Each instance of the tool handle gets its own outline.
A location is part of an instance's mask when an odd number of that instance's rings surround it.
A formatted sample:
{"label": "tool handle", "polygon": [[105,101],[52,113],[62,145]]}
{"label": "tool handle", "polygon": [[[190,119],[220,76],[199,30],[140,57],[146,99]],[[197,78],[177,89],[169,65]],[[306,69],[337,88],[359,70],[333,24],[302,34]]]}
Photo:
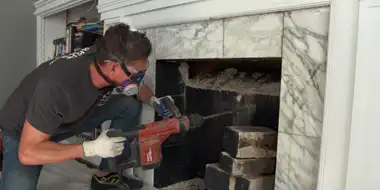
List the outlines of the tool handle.
{"label": "tool handle", "polygon": [[112,138],[113,137],[127,137],[131,135],[131,133],[129,132],[125,132],[118,130],[110,130],[107,132],[107,136]]}
{"label": "tool handle", "polygon": [[166,109],[171,110],[169,111],[173,114],[168,118],[165,119],[174,118],[178,118],[182,116],[178,108],[175,104],[174,101],[171,96],[166,96],[161,99],[161,103],[163,104]]}

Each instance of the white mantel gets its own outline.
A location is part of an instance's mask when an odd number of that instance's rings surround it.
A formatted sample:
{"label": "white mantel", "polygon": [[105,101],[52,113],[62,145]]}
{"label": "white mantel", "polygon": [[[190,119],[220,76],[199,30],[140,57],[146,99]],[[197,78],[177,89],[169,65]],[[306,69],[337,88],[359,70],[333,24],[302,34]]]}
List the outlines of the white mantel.
{"label": "white mantel", "polygon": [[[333,190],[356,189],[347,187],[354,184],[358,187],[364,187],[353,181],[355,177],[360,177],[360,173],[355,173],[365,158],[356,155],[364,149],[363,140],[365,136],[362,132],[360,138],[351,133],[351,118],[355,119],[352,126],[353,131],[360,132],[359,124],[371,119],[356,111],[352,111],[353,103],[355,107],[365,111],[374,110],[375,105],[361,104],[372,92],[369,87],[365,87],[365,95],[359,95],[358,90],[364,88],[353,83],[365,84],[365,74],[371,73],[373,77],[377,76],[374,70],[366,69],[364,62],[374,61],[375,57],[362,50],[367,47],[378,48],[379,38],[372,37],[375,41],[371,41],[371,36],[377,34],[363,32],[359,27],[359,48],[356,43],[358,25],[368,30],[376,23],[380,16],[376,11],[380,6],[375,0],[286,0],[237,0],[233,1],[227,0],[99,0],[98,9],[106,25],[121,21],[126,21],[139,29],[153,28],[185,23],[195,22],[256,14],[288,11],[300,9],[322,7],[331,5],[328,53],[326,91],[321,151],[318,186],[318,190]],[[44,35],[46,17],[89,1],[90,0],[40,0],[35,3],[37,20],[37,52],[38,64],[45,60],[43,53],[45,46]],[[361,74],[355,77],[355,69]],[[380,88],[378,83],[371,88]],[[359,25],[358,15],[362,15]],[[350,150],[350,160],[347,159]],[[352,96],[355,88],[355,97]],[[346,177],[351,180],[346,182]],[[340,108],[334,108],[337,104]],[[367,45],[371,43],[378,45]],[[350,137],[355,141],[350,141]],[[357,52],[359,53],[356,61]],[[377,107],[377,113],[380,113]],[[368,125],[374,124],[364,123]]]}
{"label": "white mantel", "polygon": [[330,0],[253,0],[237,0],[233,1],[227,0],[104,0],[99,2],[98,9],[102,19],[112,23],[113,22],[118,22],[120,17],[124,17],[136,28],[140,29],[157,27],[169,25],[200,21],[217,19],[240,16],[291,10],[325,6],[330,5]]}

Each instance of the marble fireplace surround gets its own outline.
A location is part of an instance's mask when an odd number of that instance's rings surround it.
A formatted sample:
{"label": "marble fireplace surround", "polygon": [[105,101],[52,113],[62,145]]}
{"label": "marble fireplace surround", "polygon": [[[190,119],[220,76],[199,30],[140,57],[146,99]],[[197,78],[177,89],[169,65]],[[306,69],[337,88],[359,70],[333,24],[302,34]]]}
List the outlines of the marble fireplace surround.
{"label": "marble fireplace surround", "polygon": [[[172,59],[203,58],[282,57],[282,69],[278,142],[278,149],[276,173],[276,190],[311,190],[316,189],[318,176],[320,146],[321,142],[322,129],[327,50],[330,7],[322,7],[290,11],[229,18],[143,29],[152,42],[154,50],[149,58],[151,64],[145,82],[154,89],[155,85],[154,74],[156,60]],[[154,112],[149,106],[144,106],[142,122],[150,122],[154,120]]]}

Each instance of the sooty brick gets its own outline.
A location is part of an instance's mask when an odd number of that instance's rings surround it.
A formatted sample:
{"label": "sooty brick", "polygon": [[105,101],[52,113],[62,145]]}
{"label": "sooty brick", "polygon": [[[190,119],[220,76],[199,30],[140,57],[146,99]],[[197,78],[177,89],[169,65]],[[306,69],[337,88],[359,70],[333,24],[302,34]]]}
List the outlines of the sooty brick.
{"label": "sooty brick", "polygon": [[235,190],[272,190],[274,189],[275,181],[275,177],[274,175],[271,175],[267,176],[260,176],[253,178],[249,178],[244,176],[240,176],[236,178],[235,185]]}
{"label": "sooty brick", "polygon": [[226,152],[231,156],[235,158],[249,158],[272,157],[276,157],[277,143],[277,132],[271,129],[266,127],[244,126],[231,126],[227,128],[224,134],[223,143],[223,147]]}
{"label": "sooty brick", "polygon": [[235,185],[236,177],[230,175],[226,172],[221,169],[218,163],[213,163],[211,164],[207,164],[206,166],[206,170],[205,174],[204,181],[206,188],[213,190],[234,190]]}
{"label": "sooty brick", "polygon": [[251,178],[247,176],[235,176],[226,172],[222,169],[218,163],[211,164],[206,164],[206,174],[204,180],[205,185],[207,189],[214,190],[274,190],[274,184],[275,180],[274,175],[264,176],[259,176]]}
{"label": "sooty brick", "polygon": [[233,174],[231,175],[237,176],[244,175],[250,177],[256,177],[262,175],[274,174],[275,171],[276,159],[275,157],[259,158],[255,158],[237,159],[232,157],[227,153],[222,151],[221,155],[219,163],[220,163],[220,168],[228,173]]}

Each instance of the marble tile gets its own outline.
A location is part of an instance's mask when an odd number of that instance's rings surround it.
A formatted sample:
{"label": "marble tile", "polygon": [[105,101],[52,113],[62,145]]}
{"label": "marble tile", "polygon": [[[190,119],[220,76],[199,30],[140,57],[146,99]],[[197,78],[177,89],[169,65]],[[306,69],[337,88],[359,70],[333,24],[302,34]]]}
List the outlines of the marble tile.
{"label": "marble tile", "polygon": [[170,26],[165,27],[157,28],[156,39],[156,59],[170,59],[193,58],[218,58],[222,57],[223,39],[223,27],[222,20],[215,21],[210,21],[193,23]]}
{"label": "marble tile", "polygon": [[278,139],[276,164],[275,185],[275,190],[291,190],[288,185],[289,179],[289,168],[290,150],[290,146],[289,135],[284,133],[278,133]]}
{"label": "marble tile", "polygon": [[260,15],[246,16],[234,18],[224,19],[224,57],[228,58],[245,57],[281,57],[282,40],[283,20],[283,13],[274,13],[270,14],[264,14]]}
{"label": "marble tile", "polygon": [[154,92],[155,90],[155,75],[156,63],[155,52],[156,36],[155,29],[148,29],[144,31],[152,44],[152,52],[148,59],[149,61],[149,66],[146,72],[146,76],[144,77],[144,81]]}
{"label": "marble tile", "polygon": [[300,136],[296,135],[289,135],[290,148],[289,173],[289,182],[288,180],[289,189],[294,190],[316,190],[317,186],[318,175],[319,165],[320,145],[321,141],[320,138]]}
{"label": "marble tile", "polygon": [[279,123],[279,131],[287,133],[316,137],[320,137],[322,129],[323,111],[326,69],[326,63],[328,39],[329,15],[329,8],[318,8],[314,9],[308,9],[296,11],[286,12],[284,16],[284,27],[283,50],[280,108]]}
{"label": "marble tile", "polygon": [[[156,61],[155,54],[156,34],[156,30],[154,29],[146,29],[141,32],[145,32],[147,36],[150,40],[152,44],[152,52],[148,59],[149,61],[149,66],[147,70],[144,78],[144,82],[147,86],[151,88],[154,93],[155,91],[155,79]],[[141,124],[149,123],[154,121],[155,114],[155,110],[149,105],[145,104],[143,104],[141,116],[140,121]]]}

